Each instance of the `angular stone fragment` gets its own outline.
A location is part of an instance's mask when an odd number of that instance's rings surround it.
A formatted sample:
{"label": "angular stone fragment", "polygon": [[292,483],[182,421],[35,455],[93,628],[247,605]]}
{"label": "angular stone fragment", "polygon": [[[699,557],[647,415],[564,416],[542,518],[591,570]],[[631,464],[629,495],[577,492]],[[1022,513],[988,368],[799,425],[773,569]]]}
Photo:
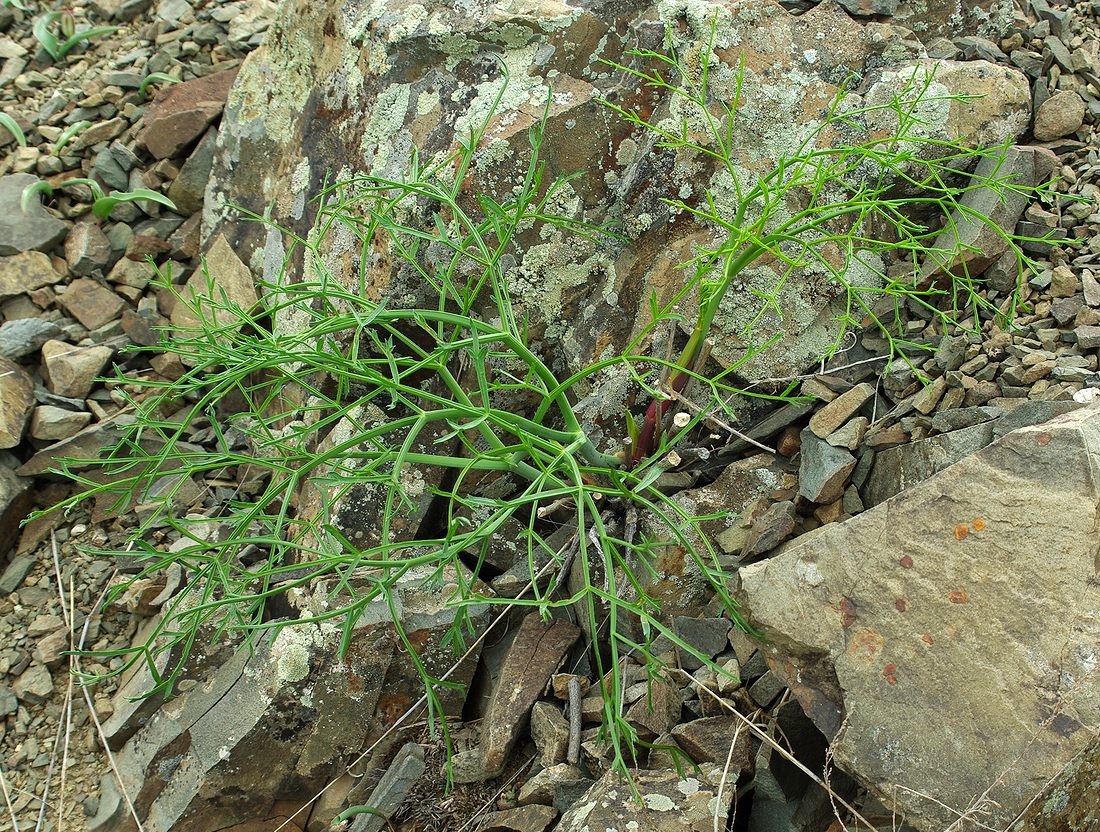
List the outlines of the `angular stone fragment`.
{"label": "angular stone fragment", "polygon": [[0,449],[16,447],[19,443],[34,405],[34,381],[23,368],[6,358],[0,358]]}
{"label": "angular stone fragment", "polygon": [[27,356],[39,350],[45,342],[62,334],[61,330],[55,323],[39,318],[22,318],[5,322],[0,327],[0,355],[13,360]]}
{"label": "angular stone fragment", "polygon": [[69,224],[52,216],[38,200],[32,201],[25,212],[22,207],[22,196],[25,189],[39,181],[38,177],[25,173],[17,173],[0,177],[0,255],[10,255],[30,250],[48,252],[63,239],[69,228]]}
{"label": "angular stone fragment", "polygon": [[61,341],[52,340],[47,342],[42,346],[43,369],[50,391],[59,395],[77,398],[85,396],[90,392],[97,378],[113,354],[113,349],[105,346],[78,347]]}
{"label": "angular stone fragment", "polygon": [[34,438],[49,441],[55,441],[69,438],[87,426],[91,419],[91,413],[77,411],[46,405],[35,407],[32,415],[30,432]]}
{"label": "angular stone fragment", "polygon": [[580,636],[580,629],[566,621],[558,619],[543,623],[538,613],[531,613],[524,618],[519,631],[509,650],[493,693],[481,736],[481,767],[487,774],[494,774],[502,769],[509,751],[515,742],[531,708],[572,646]]}
{"label": "angular stone fragment", "polygon": [[857,385],[827,404],[815,413],[809,422],[809,428],[818,437],[824,439],[837,430],[855,414],[874,394],[875,386],[866,382]]}
{"label": "angular stone fragment", "polygon": [[[952,227],[940,233],[932,244],[921,271],[921,279],[930,282],[945,275],[949,271],[960,274],[978,275],[998,258],[1009,246],[1005,235],[1014,234],[1017,222],[1029,202],[1026,194],[990,186],[979,186],[967,191],[959,200],[961,209],[953,218]],[[1033,186],[1041,180],[1036,173],[1038,163],[1036,158],[1042,151],[1032,147],[1011,146],[1003,159],[996,156],[983,157],[974,171],[975,180],[987,179],[1004,180],[1023,187]],[[959,255],[949,262],[946,255],[937,252],[951,252],[960,251]]]}
{"label": "angular stone fragment", "polygon": [[799,493],[808,500],[817,503],[829,503],[839,498],[843,493],[845,485],[856,464],[856,458],[845,449],[834,447],[814,434],[811,429],[807,428],[801,432],[801,460],[799,468]]}
{"label": "angular stone fragment", "polygon": [[[33,504],[32,480],[10,471],[6,466],[0,465],[0,556],[4,556],[14,545],[18,537],[20,523],[25,519]],[[17,569],[10,573],[6,569],[0,581],[0,592],[13,592],[26,573],[24,569],[22,576]],[[8,565],[14,566],[15,561]]]}
{"label": "angular stone fragment", "polygon": [[70,231],[65,240],[65,258],[71,272],[78,276],[86,276],[97,270],[103,270],[110,260],[111,252],[110,243],[98,224],[90,222],[79,222]]}
{"label": "angular stone fragment", "polygon": [[182,167],[179,174],[170,187],[168,193],[169,198],[173,201],[180,213],[188,215],[201,210],[206,187],[210,174],[217,137],[217,130],[209,129]]}
{"label": "angular stone fragment", "polygon": [[[348,832],[383,832],[389,825],[388,821],[405,800],[409,792],[425,771],[424,746],[411,742],[405,744],[400,750],[365,802],[374,811],[356,816]],[[349,795],[349,799],[354,799],[354,795]]]}
{"label": "angular stone fragment", "polygon": [[94,279],[84,278],[71,282],[59,300],[67,311],[89,330],[95,330],[118,317],[126,306],[125,302],[115,294]]}
{"label": "angular stone fragment", "polygon": [[533,804],[495,812],[488,815],[477,827],[478,832],[545,832],[558,816],[558,810],[549,806]]}
{"label": "angular stone fragment", "polygon": [[40,705],[49,697],[53,690],[53,681],[48,668],[41,664],[33,664],[14,681],[13,690],[17,697],[31,705]]}
{"label": "angular stone fragment", "polygon": [[[181,293],[183,300],[198,305],[205,310],[205,316],[219,326],[224,326],[234,320],[233,313],[224,308],[227,304],[234,304],[247,312],[258,300],[254,279],[251,272],[233,250],[223,235],[218,235],[207,250],[204,268],[196,270]],[[200,320],[188,303],[179,301],[172,310],[171,321],[176,328],[189,328],[199,326]]]}
{"label": "angular stone fragment", "polygon": [[656,677],[643,684],[646,688],[644,694],[629,706],[626,715],[627,721],[638,730],[639,735],[650,740],[667,732],[680,721],[682,702],[679,689],[665,678]]}
{"label": "angular stone fragment", "polygon": [[137,139],[157,159],[174,158],[199,137],[220,114],[237,73],[235,69],[164,87],[153,104],[146,112],[143,119],[143,127]]}
{"label": "angular stone fragment", "polygon": [[531,711],[530,723],[531,727],[531,737],[539,751],[542,765],[548,767],[553,766],[565,760],[569,735],[569,725],[562,712],[561,708],[549,702],[536,702]]}
{"label": "angular stone fragment", "polygon": [[[677,745],[697,763],[716,763],[723,766],[729,758],[732,779],[739,779],[734,772],[749,773],[752,768],[753,745],[751,733],[736,716],[728,715],[704,718],[681,724],[672,729],[671,734]],[[733,748],[732,757],[729,750],[732,744]]]}
{"label": "angular stone fragment", "polygon": [[63,278],[54,268],[48,256],[41,251],[26,251],[0,258],[0,300],[30,292],[47,285],[56,283]]}
{"label": "angular stone fragment", "polygon": [[1001,829],[1069,762],[1091,742],[1100,719],[1100,689],[1092,683],[1100,640],[1100,564],[1096,559],[1095,529],[1100,497],[1100,407],[1089,407],[1007,434],[997,442],[876,507],[797,542],[773,559],[741,569],[741,606],[767,643],[773,669],[784,674],[806,711],[833,742],[836,763],[905,812],[906,820],[920,830],[942,830],[981,795],[988,797],[985,823]]}
{"label": "angular stone fragment", "polygon": [[1032,804],[1022,819],[1012,826],[1012,832],[1094,832],[1100,819],[1100,791],[1097,787],[1100,782],[1100,737],[1098,737],[1080,757],[1071,762],[1059,776]]}

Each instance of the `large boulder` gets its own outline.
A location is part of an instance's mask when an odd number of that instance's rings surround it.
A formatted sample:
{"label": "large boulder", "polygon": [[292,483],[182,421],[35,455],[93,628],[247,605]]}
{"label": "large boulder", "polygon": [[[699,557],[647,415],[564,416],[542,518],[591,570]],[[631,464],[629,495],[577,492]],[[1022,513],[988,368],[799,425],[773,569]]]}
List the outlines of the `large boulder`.
{"label": "large boulder", "polygon": [[836,763],[898,808],[918,830],[941,830],[969,808],[979,807],[990,827],[1003,828],[1091,741],[1100,718],[1100,690],[1095,683],[1096,656],[1100,655],[1100,563],[1096,555],[1097,518],[1100,510],[1100,408],[1089,407],[1016,431],[862,514],[800,538],[773,559],[741,569],[743,611],[764,638],[772,669],[783,674],[815,724],[833,741]]}
{"label": "large boulder", "polygon": [[[733,128],[737,167],[746,183],[773,169],[777,157],[793,152],[821,123],[830,102],[853,73],[865,83],[848,103],[874,103],[916,75],[931,71],[924,48],[904,27],[852,20],[839,6],[828,2],[796,17],[771,0],[719,3],[530,0],[462,6],[447,3],[290,0],[281,7],[266,44],[246,59],[227,102],[203,218],[204,240],[223,232],[253,270],[274,283],[284,265],[281,235],[238,221],[232,206],[242,206],[306,237],[319,208],[311,199],[325,183],[365,173],[400,178],[415,145],[424,159],[443,160],[502,96],[470,174],[472,186],[499,197],[508,194],[526,168],[529,129],[550,102],[543,149],[549,176],[580,173],[554,207],[593,222],[616,220],[627,241],[599,243],[555,231],[527,240],[507,273],[519,314],[530,317],[532,339],[552,341],[548,355],[558,371],[578,369],[609,348],[623,347],[650,319],[649,297],[670,303],[687,279],[679,266],[721,235],[661,200],[680,197],[692,205],[709,189],[721,205],[736,201],[730,175],[699,154],[661,151],[652,135],[616,116],[600,99],[658,120],[677,113],[667,96],[604,62],[648,66],[628,50],[663,48],[667,29],[681,55],[704,49],[715,19],[715,59],[707,81],[716,96],[730,100],[738,88],[736,66],[745,59],[740,111]],[[715,355],[725,364],[742,358],[748,349],[781,332],[782,343],[741,368],[749,378],[797,372],[836,340],[841,290],[823,267],[801,269],[795,279],[779,281],[786,264],[772,262],[746,270],[744,291],[729,292],[715,324]],[[931,130],[939,136],[977,142],[1017,137],[1027,126],[1031,100],[1024,75],[989,64],[941,62],[932,93],[979,96],[934,107]],[[421,277],[391,268],[386,252],[372,250],[367,275],[359,275],[359,246],[346,228],[320,249],[329,273],[352,288],[365,276],[368,295],[400,303],[429,302]],[[593,409],[626,394],[629,374],[609,370],[600,376],[607,394],[593,397]],[[872,257],[846,277],[854,286],[875,282],[879,265]],[[757,320],[765,304],[751,290],[765,291],[781,282],[774,309]],[[295,281],[305,268],[300,255],[290,259],[288,279]],[[687,297],[684,312],[690,321],[694,299]]]}

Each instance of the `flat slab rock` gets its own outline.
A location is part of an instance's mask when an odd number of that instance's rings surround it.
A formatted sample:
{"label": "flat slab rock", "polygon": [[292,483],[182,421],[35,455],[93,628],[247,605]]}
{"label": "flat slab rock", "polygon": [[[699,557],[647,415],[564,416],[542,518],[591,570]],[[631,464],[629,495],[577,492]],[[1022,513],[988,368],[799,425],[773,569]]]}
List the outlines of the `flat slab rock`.
{"label": "flat slab rock", "polygon": [[1100,687],[1095,676],[1100,653],[1100,563],[1096,541],[1100,514],[1100,407],[1089,407],[1016,431],[871,510],[801,538],[775,558],[742,569],[741,602],[752,623],[766,638],[772,670],[785,674],[801,704],[835,746],[835,763],[861,780],[919,830],[941,830],[982,799],[990,813],[981,820],[993,828],[1004,828],[1093,738],[1100,716]]}

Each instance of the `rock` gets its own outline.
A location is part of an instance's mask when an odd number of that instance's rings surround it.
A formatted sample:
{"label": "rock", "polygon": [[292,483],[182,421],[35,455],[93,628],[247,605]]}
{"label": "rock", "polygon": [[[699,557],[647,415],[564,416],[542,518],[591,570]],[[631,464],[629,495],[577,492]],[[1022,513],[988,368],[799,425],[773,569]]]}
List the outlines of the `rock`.
{"label": "rock", "polygon": [[0,686],[0,716],[5,716],[15,713],[19,707],[17,698],[12,690],[8,687],[4,686]]}
{"label": "rock", "polygon": [[799,470],[799,493],[807,500],[817,503],[829,503],[841,497],[846,483],[856,464],[856,458],[845,449],[834,447],[807,428],[801,432],[801,460]]}
{"label": "rock", "polygon": [[101,346],[79,347],[60,341],[52,340],[47,342],[42,346],[43,374],[52,393],[68,397],[84,397],[91,391],[96,379],[107,364],[113,354],[111,347]]}
{"label": "rock", "polygon": [[1081,279],[1084,299],[1087,305],[1094,308],[1100,306],[1100,284],[1092,273],[1086,270],[1081,273]]}
{"label": "rock", "polygon": [[45,342],[62,334],[61,329],[54,323],[41,318],[21,318],[3,323],[0,327],[0,355],[13,360],[25,357],[38,351]]}
{"label": "rock", "polygon": [[66,439],[74,435],[87,426],[92,417],[90,413],[74,411],[52,406],[44,405],[35,408],[32,416],[30,432],[33,437],[40,440],[53,441]]}
{"label": "rock", "polygon": [[[555,805],[555,793],[558,787],[565,784],[573,784],[587,780],[580,769],[566,763],[561,763],[556,765],[543,769],[528,779],[521,788],[516,801],[521,805],[536,804]],[[592,781],[587,779],[588,785],[585,790],[591,785]]]}
{"label": "rock", "polygon": [[813,415],[809,422],[809,428],[818,438],[825,439],[836,431],[845,423],[874,395],[875,389],[874,385],[867,383],[860,383],[824,406]]}
{"label": "rock", "polygon": [[631,704],[626,713],[626,719],[638,732],[643,739],[649,740],[666,733],[680,721],[682,702],[679,690],[674,684],[662,677],[654,676],[646,685],[646,691],[640,698]]}
{"label": "rock", "polygon": [[[31,480],[10,471],[6,466],[0,465],[0,556],[6,555],[17,539],[21,521],[25,519],[34,502]],[[16,568],[14,560],[0,579],[0,593],[9,585],[15,584],[8,592],[14,591],[26,573],[25,569],[20,575],[21,566]]]}
{"label": "rock", "polygon": [[861,445],[870,425],[870,420],[866,417],[859,416],[852,419],[826,438],[827,443],[835,447],[839,447],[854,451]]}
{"label": "rock", "polygon": [[126,307],[125,302],[114,293],[93,279],[83,278],[71,282],[60,299],[61,304],[88,330],[94,330],[119,317],[122,309]]}
{"label": "rock", "polygon": [[909,823],[922,830],[941,830],[982,795],[989,813],[982,821],[998,829],[1011,821],[1054,776],[1092,741],[1100,715],[1100,690],[1091,684],[1094,648],[1100,641],[1100,586],[1093,534],[1099,503],[1096,457],[1100,452],[1100,407],[1074,411],[1044,424],[1022,428],[885,503],[797,542],[770,560],[742,568],[741,608],[769,646],[771,666],[786,676],[803,707],[833,744],[836,763],[904,812]]}
{"label": "rock", "polygon": [[1079,349],[1095,349],[1100,347],[1100,326],[1092,325],[1083,325],[1073,330],[1077,340],[1076,342]]}
{"label": "rock", "polygon": [[[400,177],[414,142],[425,147],[445,147],[484,115],[503,82],[498,69],[482,67],[483,54],[457,45],[498,41],[503,27],[525,29],[500,50],[513,78],[488,136],[485,163],[478,165],[470,186],[489,195],[510,193],[513,171],[526,163],[531,112],[553,92],[544,145],[554,153],[554,172],[587,172],[569,183],[587,215],[628,217],[632,239],[613,257],[589,242],[555,235],[523,252],[512,279],[535,341],[552,325],[555,341],[572,345],[562,357],[566,371],[582,369],[606,349],[622,349],[648,319],[651,290],[669,299],[683,279],[677,267],[710,232],[679,218],[660,198],[690,187],[689,203],[709,184],[725,194],[733,191],[727,177],[703,161],[650,151],[651,140],[600,108],[596,99],[621,95],[622,75],[589,66],[594,53],[612,61],[632,61],[626,50],[661,47],[653,32],[672,27],[676,49],[689,49],[708,36],[709,23],[675,3],[647,2],[618,5],[604,0],[574,8],[540,0],[516,8],[492,3],[472,15],[440,3],[419,26],[379,6],[351,24],[337,0],[315,3],[296,0],[281,5],[271,31],[293,34],[303,48],[290,54],[272,37],[246,60],[231,93],[219,132],[203,234],[225,233],[246,263],[266,246],[264,229],[242,227],[224,206],[237,205],[261,215],[271,205],[271,221],[305,237],[312,220],[302,208],[331,171],[358,170]],[[795,18],[768,0],[751,0],[723,18],[712,76],[728,96],[742,50],[754,85],[733,125],[737,162],[751,179],[772,170],[779,151],[797,146],[850,70],[864,77],[884,65],[906,65],[875,93],[887,101],[913,74],[911,61],[924,57],[917,39],[901,39],[889,24],[854,22],[836,4],[822,3]],[[738,367],[738,374],[753,379],[787,374],[818,358],[835,342],[844,303],[826,269],[809,269],[781,282],[782,266],[761,262],[743,273],[747,291],[729,294],[714,323],[714,355],[727,366],[773,334],[786,333],[783,348],[765,351]],[[1031,96],[1026,78],[1014,69],[968,62],[938,69],[949,92],[984,96],[942,108],[928,132],[991,146],[1028,128]],[[373,274],[379,294],[420,297],[424,287],[388,270]],[[874,257],[860,255],[852,261],[845,277],[857,285],[881,283]],[[365,66],[362,84],[342,68],[361,61],[360,32],[377,32],[377,48]],[[664,94],[629,86],[631,102],[651,112],[668,106]],[[324,252],[331,275],[351,275],[355,271],[351,250]],[[753,290],[768,291],[781,283],[775,304],[783,315],[766,313]],[[333,108],[333,102],[355,99],[355,107]],[[333,115],[322,122],[308,114],[323,111]]]}
{"label": "rock", "polygon": [[[1017,222],[1029,202],[1026,194],[1001,188],[1003,195],[993,186],[979,185],[967,191],[959,200],[961,208],[953,217],[952,226],[937,236],[921,269],[921,279],[930,282],[964,266],[969,274],[980,274],[1009,248],[1006,235],[1015,234]],[[984,179],[1005,180],[1026,187],[1038,184],[1041,178],[1036,173],[1038,165],[1036,158],[1042,151],[1032,147],[1011,146],[1002,160],[993,156],[983,157],[975,169],[974,178],[976,184]],[[961,252],[955,260],[944,263],[945,255],[933,253],[937,250],[952,252],[957,249]]]}
{"label": "rock", "polygon": [[52,678],[48,668],[40,664],[33,664],[14,681],[13,691],[18,699],[23,701],[30,705],[40,705],[48,699],[54,688]]}
{"label": "rock", "polygon": [[175,158],[206,131],[208,127],[220,114],[237,73],[235,69],[168,86],[161,90],[152,106],[145,113],[137,140],[157,159]]}
{"label": "rock", "polygon": [[[324,783],[344,758],[361,750],[374,724],[370,718],[378,704],[394,643],[387,622],[360,628],[344,660],[338,658],[339,634],[325,633],[316,624],[296,625],[262,638],[252,650],[240,650],[210,672],[208,677],[174,700],[171,710],[158,709],[115,756],[123,782],[137,786],[129,792],[148,832],[163,832],[184,828],[198,832],[212,832],[265,814],[292,782]],[[90,823],[90,830],[114,829],[129,814],[112,775],[102,780],[99,813]],[[363,638],[366,629],[374,636],[369,647]]]}
{"label": "rock", "polygon": [[1036,140],[1042,142],[1051,141],[1076,132],[1083,124],[1085,113],[1085,103],[1077,92],[1070,90],[1063,90],[1054,94],[1039,106],[1034,118],[1033,133]]}
{"label": "rock", "polygon": [[1058,777],[1031,805],[1022,818],[1011,827],[1012,832],[1091,832],[1096,829],[1097,821],[1100,816],[1100,791],[1096,788],[1100,780],[1100,739],[1095,739],[1088,748],[1079,758],[1072,761]]}
{"label": "rock", "polygon": [[[728,648],[728,634],[732,625],[729,619],[723,618],[676,616],[674,622],[676,635],[684,642],[708,658],[712,658]],[[678,647],[677,652],[681,667],[688,670],[695,670],[705,665],[690,652]]]}
{"label": "rock", "polygon": [[40,251],[26,251],[0,258],[0,300],[31,292],[44,286],[55,284],[63,277],[54,269],[49,257]]}
{"label": "rock", "polygon": [[[124,415],[111,421],[94,424],[70,438],[51,445],[35,454],[15,472],[22,477],[29,477],[41,475],[56,467],[60,459],[82,460],[87,459],[97,459],[103,450],[117,443],[123,437],[119,429],[133,423],[133,416]],[[72,470],[80,470],[87,467],[78,465]]]}
{"label": "rock", "polygon": [[38,177],[25,173],[17,173],[0,177],[0,255],[10,255],[31,250],[49,252],[68,232],[68,224],[52,216],[40,202],[34,200],[25,213],[22,208],[22,194],[27,187],[39,181]]}
{"label": "rock", "polygon": [[[204,268],[198,269],[190,278],[181,294],[183,300],[203,308],[208,319],[223,327],[234,319],[232,313],[222,308],[227,301],[247,311],[259,301],[252,272],[235,253],[223,235],[218,235],[207,250]],[[171,313],[171,324],[178,329],[198,327],[200,320],[188,303],[177,302]]]}
{"label": "rock", "polygon": [[[0,594],[6,595],[17,590],[21,585],[24,579],[36,562],[36,558],[29,554],[21,554],[12,559],[0,577]],[[5,475],[0,474],[0,479]]]}
{"label": "rock", "polygon": [[383,832],[388,826],[388,820],[404,802],[410,790],[422,776],[425,770],[424,747],[418,744],[409,742],[402,747],[364,804],[371,807],[375,812],[362,814],[355,817],[348,832]]}
{"label": "rock", "polygon": [[544,623],[537,612],[524,617],[517,635],[509,650],[493,693],[481,736],[481,768],[493,776],[502,770],[508,754],[519,735],[533,705],[546,687],[553,673],[557,671],[567,652],[581,635],[580,629],[566,621],[557,619]]}
{"label": "rock", "polygon": [[180,213],[189,215],[201,210],[205,191],[211,170],[217,137],[217,129],[211,128],[207,132],[182,167],[179,174],[170,187],[168,193],[169,198],[173,201]]}
{"label": "rock", "polygon": [[77,222],[65,238],[65,257],[71,272],[78,276],[87,276],[98,270],[102,271],[110,262],[111,248],[109,241],[98,224],[89,222]]}
{"label": "rock", "polygon": [[630,786],[622,782],[616,772],[609,772],[593,785],[575,805],[563,815],[554,832],[584,832],[588,830],[644,830],[648,832],[713,832],[715,825],[724,830],[735,790],[727,783],[722,793],[722,802],[717,801],[717,784],[721,779],[721,769],[710,765],[683,779],[673,770],[640,770],[633,773],[633,783],[641,800],[635,799]]}
{"label": "rock", "polygon": [[877,452],[868,481],[860,491],[865,506],[869,508],[884,502],[902,491],[926,480],[934,474],[987,446],[993,439],[992,425],[986,422]]}
{"label": "rock", "polygon": [[545,832],[558,816],[558,810],[550,806],[532,804],[495,812],[486,816],[477,827],[478,832]]}
{"label": "rock", "polygon": [[1051,283],[1049,292],[1052,298],[1071,298],[1081,291],[1081,281],[1069,266],[1061,265],[1055,267],[1051,273]]}
{"label": "rock", "polygon": [[[672,729],[671,734],[677,745],[697,763],[714,763],[724,767],[728,758],[730,761],[730,779],[737,780],[741,774],[750,774],[753,766],[753,746],[751,733],[737,716],[727,715],[699,719],[679,725]],[[730,751],[732,744],[733,748],[732,757]]]}
{"label": "rock", "polygon": [[770,552],[792,535],[796,527],[797,515],[794,503],[788,499],[770,505],[763,513],[754,519],[747,538],[741,550],[741,558],[746,561]]}
{"label": "rock", "polygon": [[999,408],[988,406],[954,408],[937,411],[933,416],[931,426],[933,432],[942,433],[959,430],[990,421],[1004,415],[1004,411]]}
{"label": "rock", "polygon": [[569,725],[560,708],[548,702],[536,702],[532,708],[530,717],[531,737],[540,753],[541,764],[547,768],[565,761],[569,736]]}
{"label": "rock", "polygon": [[0,358],[0,449],[15,447],[19,444],[34,405],[34,381],[20,366],[6,358]]}

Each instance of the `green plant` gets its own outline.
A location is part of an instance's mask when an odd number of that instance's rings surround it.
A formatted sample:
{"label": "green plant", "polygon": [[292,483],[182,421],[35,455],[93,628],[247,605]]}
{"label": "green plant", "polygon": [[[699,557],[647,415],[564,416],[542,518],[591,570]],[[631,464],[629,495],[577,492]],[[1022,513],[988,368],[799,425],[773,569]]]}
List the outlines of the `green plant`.
{"label": "green plant", "polygon": [[[364,175],[326,187],[314,200],[316,222],[305,237],[283,229],[291,248],[279,280],[262,284],[264,302],[245,309],[219,292],[209,274],[206,294],[177,296],[197,321],[163,346],[189,368],[178,381],[126,379],[136,420],[93,477],[68,469],[85,490],[66,505],[103,494],[117,497],[116,509],[147,507],[131,541],[147,564],[137,579],[177,563],[187,578],[144,645],[109,655],[123,657],[115,673],[145,660],[159,691],[170,692],[201,628],[257,636],[293,623],[265,618],[268,600],[331,577],[334,588],[326,606],[294,622],[339,620],[346,649],[358,618],[370,604],[396,611],[395,588],[411,571],[428,568],[435,591],[445,571],[458,577],[448,603],[455,613],[448,639],[459,653],[469,630],[469,609],[488,602],[552,611],[571,606],[587,632],[604,697],[604,727],[616,768],[629,769],[641,741],[623,715],[621,660],[632,654],[657,670],[656,638],[714,664],[673,632],[649,586],[663,551],[678,546],[701,581],[739,623],[727,586],[730,567],[701,528],[703,520],[659,487],[661,476],[710,411],[732,417],[739,364],[708,373],[702,349],[720,303],[746,269],[766,254],[783,265],[770,288],[756,291],[762,315],[778,310],[777,293],[808,264],[824,268],[848,303],[842,329],[872,327],[884,334],[892,351],[906,348],[900,313],[887,318],[876,301],[917,305],[949,327],[966,315],[993,314],[975,277],[955,268],[948,287],[922,286],[917,275],[941,229],[967,213],[958,199],[974,186],[1040,193],[1002,178],[966,179],[958,167],[1005,150],[968,148],[921,134],[918,113],[932,96],[918,78],[880,107],[851,107],[843,90],[822,115],[822,127],[754,184],[740,182],[732,138],[737,106],[712,99],[708,89],[710,47],[705,43],[690,68],[677,55],[640,51],[633,56],[664,68],[658,71],[618,67],[687,105],[674,128],[609,103],[623,118],[658,135],[662,147],[699,154],[730,174],[738,201],[729,211],[709,192],[695,205],[671,203],[720,231],[723,239],[688,262],[690,277],[669,303],[650,302],[650,320],[622,351],[570,375],[557,376],[528,340],[529,327],[514,308],[505,263],[540,232],[582,234],[608,245],[615,232],[553,209],[568,179],[546,181],[541,155],[546,115],[529,133],[530,157],[505,199],[463,190],[496,105],[444,161],[426,163],[415,151],[400,181]],[[600,447],[573,410],[576,393],[605,370],[626,371],[649,402],[639,425],[628,415],[632,448]],[[517,536],[532,579],[528,595],[488,599],[475,584],[495,537],[507,527]],[[247,471],[257,486],[210,520],[180,516],[173,501],[190,477]],[[371,254],[382,249],[421,291],[417,302],[373,301]],[[646,354],[654,331],[682,321],[677,308],[697,295],[699,310],[686,346],[676,362]],[[339,526],[339,506],[354,495],[379,507],[374,538],[350,541]],[[846,270],[862,251],[912,265],[904,277],[881,270],[879,287],[852,284]],[[359,269],[352,286],[333,277],[324,255],[335,233],[359,243]],[[441,711],[437,688],[451,684],[428,673],[394,614],[394,626],[424,681],[431,724]],[[186,541],[169,553],[156,550],[146,534],[155,526],[172,528]],[[437,527],[404,528],[429,496],[444,520]],[[673,420],[669,400],[690,385],[701,408]],[[866,138],[868,115],[894,116],[897,126],[885,138]],[[214,435],[211,449],[183,442],[200,419]],[[305,491],[319,495],[312,510],[302,509]],[[229,399],[242,402],[232,414],[217,409]],[[672,84],[659,73],[668,69],[683,80]],[[168,667],[158,670],[158,661],[174,648]],[[772,345],[767,337],[743,361]]]}
{"label": "green plant", "polygon": [[[177,210],[173,201],[163,194],[149,189],[141,188],[128,192],[113,191],[106,195],[98,182],[89,178],[72,178],[64,181],[61,186],[84,185],[91,191],[93,200],[92,214],[99,219],[107,219],[118,204],[139,201],[150,201],[164,206],[173,211]],[[22,193],[21,202],[22,209],[25,213],[31,204],[41,195],[49,198],[54,190],[48,182],[41,180],[26,187]]]}
{"label": "green plant", "polygon": [[118,27],[110,26],[93,27],[77,31],[75,19],[70,12],[52,11],[43,14],[36,18],[32,27],[32,33],[43,49],[54,62],[65,59],[72,50],[85,41],[118,31]]}
{"label": "green plant", "polygon": [[16,141],[19,146],[26,147],[27,143],[26,137],[22,129],[13,117],[6,113],[0,113],[0,125],[9,131]]}
{"label": "green plant", "polygon": [[139,94],[143,97],[147,98],[151,96],[150,88],[152,84],[156,83],[175,84],[180,82],[180,80],[162,72],[154,72],[147,75],[142,81],[139,88]]}
{"label": "green plant", "polygon": [[55,156],[59,156],[65,147],[82,132],[92,126],[92,122],[84,120],[76,122],[65,129],[58,137],[55,143],[51,155]]}

